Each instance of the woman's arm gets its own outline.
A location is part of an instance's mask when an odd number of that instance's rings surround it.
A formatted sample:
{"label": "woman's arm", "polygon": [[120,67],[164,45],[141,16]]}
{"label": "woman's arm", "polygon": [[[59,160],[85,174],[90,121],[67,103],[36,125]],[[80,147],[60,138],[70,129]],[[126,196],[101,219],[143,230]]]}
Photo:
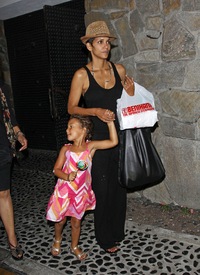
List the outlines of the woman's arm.
{"label": "woman's arm", "polygon": [[82,94],[85,92],[87,84],[86,77],[87,79],[87,74],[85,69],[83,68],[82,68],[75,72],[75,73],[72,80],[71,85],[68,101],[68,113],[71,114],[75,114],[91,116],[96,116],[96,108],[87,108],[79,107],[78,105]]}
{"label": "woman's arm", "polygon": [[117,145],[118,143],[118,137],[114,122],[112,121],[107,123],[109,132],[109,138],[108,140],[104,140],[92,141],[89,143],[88,144],[92,157],[93,156],[96,150],[101,149],[106,149],[111,148]]}
{"label": "woman's arm", "polygon": [[20,151],[25,150],[27,147],[28,142],[23,133],[20,129],[16,120],[15,114],[11,105],[9,94],[9,86],[7,84],[3,84],[2,86],[2,90],[4,94],[5,95],[9,110],[10,114],[11,122],[13,126],[13,130],[16,138],[18,141],[22,146],[19,150]]}
{"label": "woman's arm", "polygon": [[74,74],[71,85],[68,101],[68,113],[71,114],[77,114],[91,116],[96,116],[100,119],[105,122],[112,121],[114,120],[114,116],[113,112],[110,111],[105,109],[99,108],[87,108],[79,107],[78,105],[82,94],[84,94],[88,88],[89,84],[89,82],[86,70],[83,68],[81,68]]}
{"label": "woman's arm", "polygon": [[19,150],[20,151],[25,150],[27,147],[28,143],[27,139],[26,139],[24,134],[23,133],[20,129],[19,126],[14,126],[13,128],[16,138],[18,141],[22,146]]}
{"label": "woman's arm", "polygon": [[123,87],[130,96],[133,96],[134,94],[134,83],[133,78],[130,77],[126,75],[126,70],[124,66],[120,64],[116,64],[116,66],[119,76],[120,74],[121,82]]}

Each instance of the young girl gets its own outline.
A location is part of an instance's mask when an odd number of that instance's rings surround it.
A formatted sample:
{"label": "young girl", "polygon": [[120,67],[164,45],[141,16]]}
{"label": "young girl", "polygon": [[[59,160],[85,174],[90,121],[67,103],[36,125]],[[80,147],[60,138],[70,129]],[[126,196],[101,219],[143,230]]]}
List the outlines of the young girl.
{"label": "young girl", "polygon": [[55,238],[51,250],[52,256],[58,256],[61,252],[60,248],[61,244],[63,227],[66,221],[67,216],[71,216],[71,253],[75,255],[80,260],[84,260],[87,256],[78,245],[80,234],[81,219],[83,216],[86,210],[94,210],[96,203],[95,195],[91,187],[91,176],[92,158],[97,149],[107,149],[116,146],[118,143],[118,139],[115,126],[113,120],[107,123],[109,131],[109,139],[105,140],[100,140],[90,141],[93,125],[91,121],[88,117],[79,115],[72,115],[68,123],[68,127],[66,131],[68,140],[74,143],[64,145],[61,149],[57,160],[54,166],[54,174],[59,178],[55,187],[54,192],[50,198],[48,205],[46,219],[55,222]]}

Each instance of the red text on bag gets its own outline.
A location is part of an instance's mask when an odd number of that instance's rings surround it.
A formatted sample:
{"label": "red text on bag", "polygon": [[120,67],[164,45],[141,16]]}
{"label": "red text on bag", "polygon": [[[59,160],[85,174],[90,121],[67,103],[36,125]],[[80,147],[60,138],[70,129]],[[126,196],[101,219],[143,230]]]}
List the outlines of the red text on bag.
{"label": "red text on bag", "polygon": [[132,106],[129,106],[125,108],[122,109],[122,114],[123,116],[127,116],[143,112],[150,110],[154,110],[154,109],[150,103],[145,103],[136,105]]}

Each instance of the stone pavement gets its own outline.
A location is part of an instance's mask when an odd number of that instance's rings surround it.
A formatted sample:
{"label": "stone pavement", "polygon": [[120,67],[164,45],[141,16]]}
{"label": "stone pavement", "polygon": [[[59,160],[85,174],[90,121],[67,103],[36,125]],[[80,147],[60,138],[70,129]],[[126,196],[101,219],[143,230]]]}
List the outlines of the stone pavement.
{"label": "stone pavement", "polygon": [[[127,220],[126,225],[127,236],[121,245],[121,251],[112,256],[104,253],[95,243],[90,248],[89,258],[83,262],[76,260],[73,255],[69,255],[68,248],[63,247],[63,251],[57,260],[52,258],[45,262],[47,258],[49,246],[46,253],[42,253],[40,260],[36,258],[37,252],[37,248],[31,257],[27,253],[22,261],[17,262],[12,259],[8,250],[0,248],[0,262],[5,264],[11,268],[17,270],[19,275],[53,275],[57,274],[90,275],[96,274],[101,275],[106,274],[127,274],[144,275],[148,274],[171,275],[194,275],[200,274],[200,266],[199,262],[200,256],[200,238],[191,235],[177,234],[171,231],[159,228],[155,228],[144,225],[139,225]],[[86,247],[87,243],[83,241],[82,247]]]}
{"label": "stone pavement", "polygon": [[56,257],[52,257],[50,251],[53,238],[53,224],[48,223],[45,218],[45,212],[48,200],[53,190],[55,183],[55,179],[51,172],[56,155],[55,152],[50,152],[44,151],[35,153],[35,151],[30,153],[29,158],[24,161],[20,161],[20,165],[15,165],[13,173],[12,195],[15,212],[16,227],[17,235],[25,252],[23,260],[17,262],[12,259],[8,249],[6,235],[2,225],[0,222],[0,267],[8,267],[16,275],[46,275],[63,274],[84,275],[123,274],[148,275],[152,274],[163,275],[195,275],[200,274],[200,237],[183,234],[178,234],[172,231],[167,230],[146,225],[136,224],[132,219],[129,209],[127,209],[126,230],[126,235],[124,240],[120,245],[121,250],[117,254],[113,255],[107,254],[96,244],[93,225],[93,213],[90,212],[83,218],[80,245],[84,250],[88,252],[88,258],[82,262],[78,261],[69,251],[70,243],[70,223],[68,222],[64,230],[60,256]]}

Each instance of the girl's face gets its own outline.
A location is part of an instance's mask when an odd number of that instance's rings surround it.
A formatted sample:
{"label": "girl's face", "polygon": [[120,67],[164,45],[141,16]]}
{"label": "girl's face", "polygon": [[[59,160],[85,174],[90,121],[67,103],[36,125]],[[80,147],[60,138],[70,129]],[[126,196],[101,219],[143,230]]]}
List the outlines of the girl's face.
{"label": "girl's face", "polygon": [[89,44],[88,49],[91,53],[92,54],[99,57],[107,59],[110,52],[111,47],[110,40],[108,37],[98,37],[93,40],[92,44],[93,45]]}
{"label": "girl's face", "polygon": [[70,119],[68,123],[68,127],[66,131],[68,140],[71,141],[73,141],[77,139],[82,138],[83,138],[85,134],[86,136],[86,129],[82,127],[82,126],[78,119],[74,118]]}

